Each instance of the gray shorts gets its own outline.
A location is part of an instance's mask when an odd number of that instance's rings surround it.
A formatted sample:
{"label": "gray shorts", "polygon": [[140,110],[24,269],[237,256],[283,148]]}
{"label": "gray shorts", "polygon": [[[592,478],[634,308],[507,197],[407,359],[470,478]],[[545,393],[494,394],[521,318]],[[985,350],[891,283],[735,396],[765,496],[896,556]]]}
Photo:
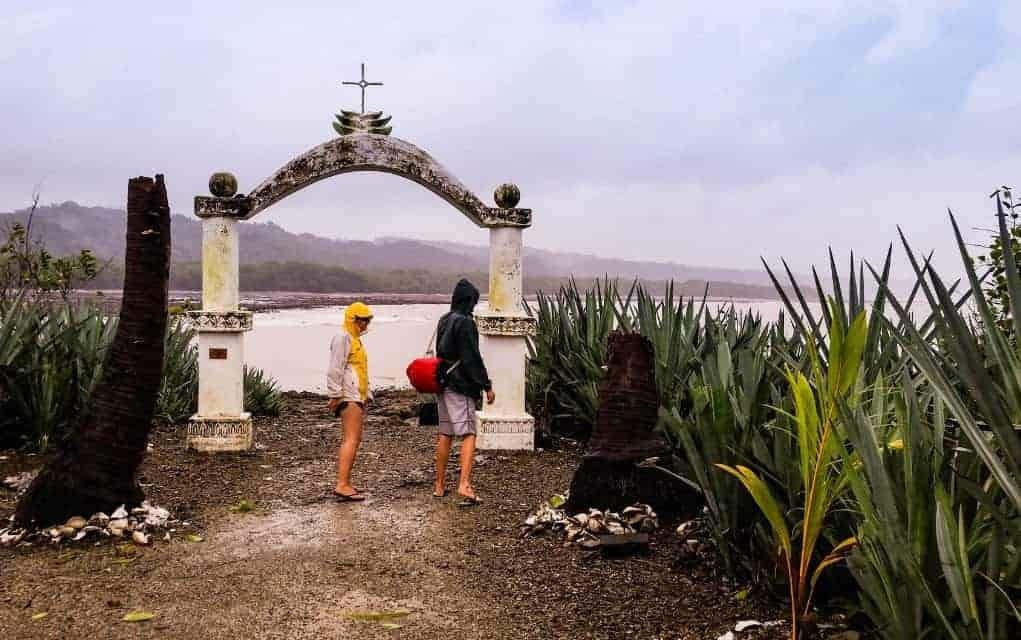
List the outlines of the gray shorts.
{"label": "gray shorts", "polygon": [[467,396],[453,391],[444,391],[437,398],[439,421],[438,431],[439,435],[456,436],[476,435],[476,412],[475,401]]}

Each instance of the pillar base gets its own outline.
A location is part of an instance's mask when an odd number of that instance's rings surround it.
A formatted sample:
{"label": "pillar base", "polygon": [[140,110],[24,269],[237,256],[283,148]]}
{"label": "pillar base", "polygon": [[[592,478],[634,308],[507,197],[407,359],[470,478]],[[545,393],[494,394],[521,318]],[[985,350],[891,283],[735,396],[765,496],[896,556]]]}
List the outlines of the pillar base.
{"label": "pillar base", "polygon": [[250,450],[254,443],[254,433],[253,424],[250,414],[246,412],[236,417],[227,416],[215,417],[192,416],[187,426],[186,447],[195,451],[208,453],[223,452],[238,452]]}
{"label": "pillar base", "polygon": [[510,415],[492,415],[481,412],[477,415],[477,438],[476,445],[478,449],[487,450],[519,450],[530,451],[534,450],[534,418],[528,414]]}

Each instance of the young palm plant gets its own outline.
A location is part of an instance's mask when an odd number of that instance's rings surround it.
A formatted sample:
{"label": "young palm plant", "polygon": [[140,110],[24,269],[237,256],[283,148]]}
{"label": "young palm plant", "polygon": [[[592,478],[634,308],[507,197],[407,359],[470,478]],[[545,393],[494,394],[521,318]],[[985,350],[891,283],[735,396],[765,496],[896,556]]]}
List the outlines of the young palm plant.
{"label": "young palm plant", "polygon": [[[817,548],[838,501],[847,489],[850,469],[840,419],[840,404],[855,405],[860,394],[858,383],[868,331],[864,313],[859,313],[851,322],[846,333],[840,320],[835,318],[830,326],[826,365],[810,350],[812,383],[802,372],[789,370],[787,375],[795,407],[794,419],[798,454],[797,459],[804,491],[800,508],[788,513],[774,497],[767,484],[756,472],[746,466],[718,464],[719,468],[734,476],[742,483],[766,518],[775,537],[788,582],[791,612],[791,640],[801,638],[802,627],[810,617],[815,588],[824,570],[841,561],[856,543],[854,536],[835,542],[827,554],[820,559]],[[794,513],[799,514],[801,520],[789,523]]]}

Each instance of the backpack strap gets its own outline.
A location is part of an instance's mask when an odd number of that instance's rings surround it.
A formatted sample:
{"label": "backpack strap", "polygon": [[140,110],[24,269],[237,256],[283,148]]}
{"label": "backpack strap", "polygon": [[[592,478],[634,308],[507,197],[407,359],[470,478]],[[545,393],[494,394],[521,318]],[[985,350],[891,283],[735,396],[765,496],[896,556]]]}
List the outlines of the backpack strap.
{"label": "backpack strap", "polygon": [[438,331],[438,322],[435,327],[426,349],[425,354],[426,357],[431,357],[435,356],[436,350],[436,342]]}

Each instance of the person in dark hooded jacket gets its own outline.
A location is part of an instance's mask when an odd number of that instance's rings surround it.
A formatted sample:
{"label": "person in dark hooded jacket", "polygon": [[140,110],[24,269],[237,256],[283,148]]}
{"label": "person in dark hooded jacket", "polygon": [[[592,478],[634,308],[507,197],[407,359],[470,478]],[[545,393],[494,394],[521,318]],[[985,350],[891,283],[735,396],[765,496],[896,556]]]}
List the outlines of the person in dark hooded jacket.
{"label": "person in dark hooded jacket", "polygon": [[461,468],[458,493],[467,505],[480,503],[471,485],[470,479],[475,452],[476,428],[476,402],[484,392],[489,405],[495,401],[495,394],[479,349],[479,336],[473,313],[480,296],[478,289],[464,278],[456,284],[452,297],[451,310],[439,320],[436,336],[437,355],[449,369],[444,384],[444,389],[437,399],[439,416],[439,434],[436,457],[436,476],[433,495],[438,498],[446,495],[445,476],[450,451],[454,437],[463,437],[460,459]]}

